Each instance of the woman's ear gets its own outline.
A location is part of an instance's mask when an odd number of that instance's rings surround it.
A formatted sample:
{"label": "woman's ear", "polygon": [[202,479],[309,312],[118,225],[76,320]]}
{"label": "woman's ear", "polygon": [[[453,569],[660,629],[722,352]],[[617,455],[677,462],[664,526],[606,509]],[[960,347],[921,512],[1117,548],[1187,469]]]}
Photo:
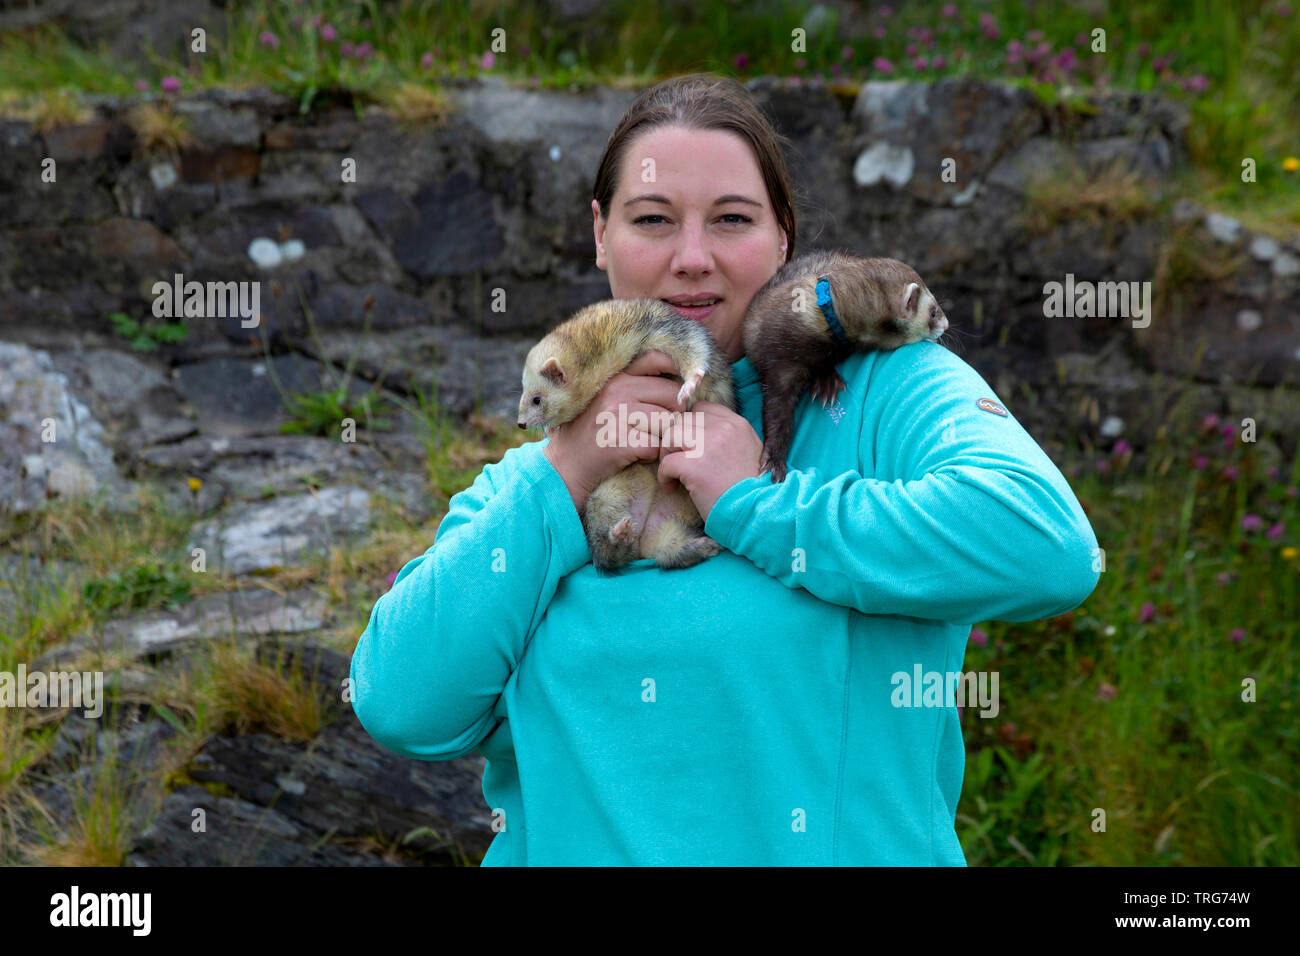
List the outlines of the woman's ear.
{"label": "woman's ear", "polygon": [[605,254],[603,240],[606,224],[601,221],[599,202],[594,198],[592,202],[593,220],[593,232],[596,248],[596,264],[599,269],[606,270]]}

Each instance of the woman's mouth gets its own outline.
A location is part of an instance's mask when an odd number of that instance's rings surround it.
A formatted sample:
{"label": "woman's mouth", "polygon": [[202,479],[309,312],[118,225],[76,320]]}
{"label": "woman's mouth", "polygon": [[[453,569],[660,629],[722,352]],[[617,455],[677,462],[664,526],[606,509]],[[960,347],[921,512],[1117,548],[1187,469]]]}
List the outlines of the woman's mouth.
{"label": "woman's mouth", "polygon": [[713,296],[699,296],[690,298],[682,297],[676,297],[672,300],[666,299],[661,300],[673,307],[678,313],[690,319],[698,321],[705,319],[714,313],[723,300],[719,297]]}

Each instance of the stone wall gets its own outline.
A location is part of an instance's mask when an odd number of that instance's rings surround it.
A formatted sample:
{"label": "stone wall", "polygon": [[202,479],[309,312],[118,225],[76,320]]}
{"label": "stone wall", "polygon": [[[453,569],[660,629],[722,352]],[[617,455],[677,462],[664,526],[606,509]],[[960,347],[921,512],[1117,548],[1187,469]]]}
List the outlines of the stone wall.
{"label": "stone wall", "polygon": [[[41,133],[24,121],[0,119],[0,341],[46,351],[127,473],[212,466],[219,454],[200,442],[270,438],[285,416],[262,359],[263,342],[275,355],[273,379],[304,389],[331,382],[326,364],[356,359],[356,388],[401,393],[438,384],[440,402],[452,412],[513,413],[523,355],[539,334],[580,307],[610,294],[605,275],[594,267],[590,187],[605,140],[637,91],[541,92],[486,79],[452,85],[449,114],[436,121],[406,122],[376,108],[331,108],[302,117],[294,101],[261,90],[205,92],[173,100],[194,139],[175,155],[145,154],[129,102],[99,99],[93,121]],[[855,94],[761,78],[748,86],[794,147],[789,158],[800,200],[797,252],[826,246],[905,259],[928,279],[954,326],[946,341],[983,375],[1050,452],[1068,441],[1103,447],[1122,436],[1141,449],[1180,397],[1189,396],[1186,421],[1211,412],[1256,417],[1266,438],[1293,452],[1300,365],[1297,311],[1300,246],[1258,235],[1187,201],[1168,208],[1164,187],[1185,163],[1186,115],[1177,105],[1134,93],[1098,99],[1086,110],[1045,106],[1021,89],[968,80],[869,83]],[[152,322],[153,286],[179,273],[189,282],[260,280],[262,328],[250,330],[236,318],[190,318],[188,338],[147,353],[132,352],[107,321],[113,311]],[[1063,176],[1072,166],[1091,176],[1131,171],[1155,205],[1135,220],[1069,218],[1047,229],[1027,227],[1028,194],[1039,177]],[[1144,330],[1125,318],[1045,318],[1044,284],[1064,282],[1155,281],[1159,307]],[[1176,232],[1185,247],[1230,267],[1215,281],[1160,266]],[[8,435],[24,456],[38,453],[29,435]],[[417,434],[399,430],[396,447],[418,451]],[[355,183],[340,176],[345,158],[356,161]],[[955,183],[938,175],[948,158],[956,161]],[[56,182],[41,181],[46,159],[55,161]],[[491,309],[495,291],[504,291],[505,311]],[[320,333],[309,336],[304,304]]]}

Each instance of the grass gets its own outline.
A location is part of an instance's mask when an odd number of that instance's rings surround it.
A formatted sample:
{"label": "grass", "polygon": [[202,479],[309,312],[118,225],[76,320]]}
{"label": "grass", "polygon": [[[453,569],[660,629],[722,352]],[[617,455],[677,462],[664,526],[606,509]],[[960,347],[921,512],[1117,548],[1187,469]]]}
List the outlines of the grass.
{"label": "grass", "polygon": [[1137,171],[1123,171],[1117,163],[1092,175],[1079,168],[1072,169],[1028,183],[1022,227],[1032,233],[1045,234],[1066,223],[1082,222],[1105,226],[1117,230],[1148,215],[1158,205],[1142,182]]}
{"label": "grass", "polygon": [[[1300,731],[1294,710],[1300,680],[1296,670],[1298,500],[1286,492],[1300,484],[1300,459],[1268,478],[1251,445],[1236,440],[1225,450],[1219,430],[1173,425],[1170,433],[1197,436],[1191,442],[1154,449],[1140,471],[1123,455],[1102,459],[1105,471],[1086,467],[1070,480],[1108,554],[1099,586],[1081,608],[1046,622],[981,624],[988,645],[968,647],[964,669],[998,672],[1005,695],[995,720],[963,713],[968,763],[957,827],[970,865],[1206,866],[1296,865],[1300,860],[1300,783],[1295,770]],[[1248,513],[1284,529],[1276,539],[1242,527]],[[1258,680],[1257,700],[1243,701],[1243,680]],[[1199,453],[1213,462],[1202,472],[1187,462]]]}
{"label": "grass", "polygon": [[[963,669],[1000,673],[1000,714],[989,720],[963,712],[967,768],[957,827],[970,865],[1298,865],[1300,843],[1300,724],[1293,710],[1300,686],[1296,642],[1300,458],[1267,475],[1261,455],[1224,423],[1194,421],[1180,402],[1167,415],[1165,438],[1139,463],[1119,447],[1108,456],[1070,448],[1062,465],[1107,552],[1101,581],[1084,606],[1052,620],[1026,623],[988,622],[976,626],[988,639],[969,645]],[[184,542],[186,523],[143,493],[141,514],[128,522],[76,503],[60,503],[41,515],[9,520],[1,539],[73,561],[78,567],[52,601],[21,608],[0,626],[0,669],[12,671],[65,633],[68,626],[122,613],[128,602],[89,599],[85,581],[106,579],[119,567],[150,568],[148,555],[171,554]],[[220,638],[193,653],[189,667],[162,674],[147,703],[180,731],[155,784],[160,798],[169,787],[190,781],[189,762],[208,737],[223,730],[266,732],[309,741],[329,718],[316,683],[255,660],[250,649]],[[388,575],[429,547],[437,521],[415,528],[398,510],[383,505],[369,537],[258,581],[284,591],[308,584],[320,590],[339,619],[318,638],[349,654]],[[436,416],[428,418],[430,489],[440,506],[522,437],[513,423],[475,416],[466,427]],[[82,794],[78,827],[71,833],[48,832],[48,844],[22,848],[25,856],[58,862],[117,860],[144,821],[127,820],[125,790],[105,769],[94,793]],[[29,795],[31,768],[48,747],[53,727],[24,710],[0,708],[0,807],[6,815]],[[128,606],[162,606],[168,595],[151,573]],[[225,590],[232,582],[197,575],[193,593]],[[403,844],[375,837],[367,846],[398,854]],[[110,670],[124,662],[91,657],[81,664]],[[1258,682],[1254,703],[1241,699],[1247,677]],[[1263,519],[1259,531],[1242,525],[1247,514]]]}
{"label": "grass", "polygon": [[[73,568],[45,592],[23,577],[0,582],[15,598],[7,612],[0,607],[0,671],[14,672],[52,647],[107,620],[140,610],[163,609],[242,585],[216,572],[194,573],[186,545],[196,512],[167,506],[162,487],[147,480],[140,485],[133,515],[113,514],[99,501],[57,501],[39,514],[0,514],[0,545],[24,555],[69,562]],[[262,663],[232,635],[208,641],[185,654],[186,666],[161,671],[146,703],[178,731],[149,790],[158,802],[176,785],[191,782],[188,765],[207,739],[220,732],[267,732],[296,742],[314,739],[331,715],[323,700],[339,693],[276,663]],[[0,707],[0,864],[24,861],[47,865],[120,865],[131,841],[148,821],[131,818],[133,806],[148,816],[148,807],[130,803],[122,774],[106,760],[77,799],[72,830],[62,832],[46,809],[34,805],[30,785],[43,775],[60,717],[32,709]],[[389,574],[429,547],[437,525],[416,526],[404,512],[381,498],[374,505],[375,520],[367,538],[258,578],[258,585],[283,592],[310,584],[324,594],[339,620],[313,635],[327,645],[349,655]],[[465,426],[446,418],[435,398],[416,389],[411,409],[423,423],[428,459],[429,492],[435,511],[444,510],[449,497],[470,484],[484,465],[526,440],[513,423],[472,414]],[[91,649],[60,668],[103,671],[106,678],[135,663],[122,655]],[[40,843],[14,846],[14,819],[21,806],[39,821]],[[417,832],[390,847],[377,837],[372,844],[399,855]],[[448,851],[468,866],[479,862],[453,846]],[[105,689],[106,707],[127,698]],[[430,852],[427,839],[408,852],[418,855]],[[191,477],[186,484],[195,493],[202,483]]]}
{"label": "grass", "polygon": [[[1026,5],[1008,0],[956,3],[949,17],[941,0],[908,3],[887,17],[876,4],[851,36],[835,10],[806,1],[778,0],[739,5],[721,2],[648,5],[630,0],[601,4],[591,17],[565,21],[535,0],[408,0],[398,3],[309,0],[301,5],[263,1],[227,7],[225,27],[210,29],[205,53],[145,50],[127,69],[106,52],[80,49],[57,30],[43,28],[0,35],[0,60],[11,65],[0,88],[0,108],[39,119],[43,129],[79,116],[75,92],[132,96],[139,85],[156,94],[165,76],[174,78],[183,93],[210,87],[267,86],[296,98],[303,113],[326,103],[381,104],[408,122],[441,121],[451,109],[441,87],[460,78],[488,74],[539,87],[580,89],[596,85],[635,86],[698,69],[744,78],[768,75],[824,80],[848,98],[868,79],[996,78],[1029,88],[1049,103],[1079,104],[1090,89],[1123,89],[1163,93],[1186,102],[1191,112],[1188,145],[1201,178],[1193,192],[1274,230],[1300,223],[1300,171],[1287,172],[1283,164],[1300,143],[1300,89],[1292,74],[1300,55],[1300,15],[1278,0],[1106,3],[1099,13],[1078,5]],[[1242,160],[1255,163],[1254,181],[1242,181]],[[1097,28],[1106,30],[1106,51],[1093,51]]]}

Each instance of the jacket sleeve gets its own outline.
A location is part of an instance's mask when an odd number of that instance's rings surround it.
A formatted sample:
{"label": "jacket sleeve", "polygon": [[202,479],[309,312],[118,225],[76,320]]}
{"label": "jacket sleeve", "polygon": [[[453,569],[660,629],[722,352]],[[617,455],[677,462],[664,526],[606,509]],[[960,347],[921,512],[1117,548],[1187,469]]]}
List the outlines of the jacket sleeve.
{"label": "jacket sleeve", "polygon": [[[996,396],[976,371],[940,345],[923,342],[877,356],[870,368],[872,402],[863,409],[858,462],[877,478],[850,471],[832,476],[816,469],[791,470],[779,486],[767,474],[739,481],[718,499],[706,520],[706,534],[792,588],[801,587],[825,601],[877,615],[898,615],[956,623],[990,620],[1024,621],[1054,616],[1077,606],[1094,590],[1100,574],[1093,570],[1097,542],[1092,528],[1060,471],[1013,417],[983,410],[975,402]],[[851,401],[865,402],[867,378],[863,375]]]}
{"label": "jacket sleeve", "polygon": [[591,559],[579,516],[563,480],[541,452],[545,440],[507,451],[499,463],[485,467],[471,487],[453,496],[430,549],[402,566],[390,590],[378,599],[351,659],[352,706],[361,724],[382,746],[401,755],[424,760],[452,759],[474,750],[493,728],[495,706],[562,578]]}

